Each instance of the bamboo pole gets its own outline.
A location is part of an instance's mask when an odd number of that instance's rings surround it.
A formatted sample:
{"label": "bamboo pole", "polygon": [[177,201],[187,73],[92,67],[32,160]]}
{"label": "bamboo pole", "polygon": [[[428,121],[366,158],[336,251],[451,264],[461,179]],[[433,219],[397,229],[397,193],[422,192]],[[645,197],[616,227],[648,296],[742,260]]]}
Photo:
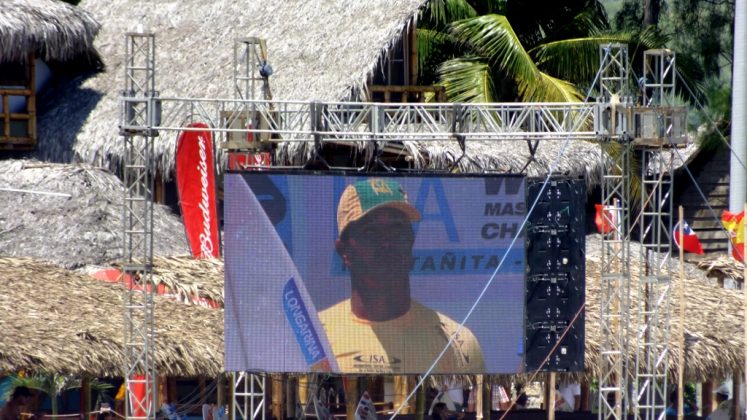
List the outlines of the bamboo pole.
{"label": "bamboo pole", "polygon": [[547,389],[546,396],[547,394],[546,414],[548,420],[555,420],[555,394],[556,376],[556,372],[550,372],[548,376]]}
{"label": "bamboo pole", "polygon": [[[421,385],[418,389],[416,396],[416,409],[415,416],[416,420],[422,420],[425,418],[426,410],[426,387]],[[415,383],[417,383],[419,378],[416,377]]]}
{"label": "bamboo pole", "polygon": [[476,419],[482,419],[483,417],[483,375],[476,375],[475,397],[475,401]]}
{"label": "bamboo pole", "polygon": [[303,409],[305,409],[309,400],[308,392],[309,384],[309,374],[304,374],[299,377],[298,382],[298,389],[297,391],[298,399]]}
{"label": "bamboo pole", "polygon": [[707,381],[702,383],[701,390],[701,412],[703,416],[707,416],[714,411],[713,406],[714,408],[713,400],[714,396],[713,394],[714,388],[714,384],[712,380]]}
{"label": "bamboo pole", "polygon": [[684,303],[685,295],[684,291],[685,285],[683,235],[684,237],[684,211],[681,204],[678,209],[679,217],[678,231],[679,239],[679,276],[680,278],[678,290],[679,304],[679,332],[678,336],[680,347],[678,358],[678,403],[677,416],[678,420],[682,420],[684,416],[684,354],[685,350],[684,327]]}
{"label": "bamboo pole", "polygon": [[344,380],[346,396],[346,413],[347,419],[355,419],[355,413],[360,397],[358,390],[358,376],[346,376]]}
{"label": "bamboo pole", "polygon": [[297,386],[297,382],[296,378],[292,377],[288,377],[286,382],[285,391],[285,412],[286,418],[296,418]]}
{"label": "bamboo pole", "polygon": [[484,380],[483,393],[483,412],[486,418],[489,419],[491,418],[492,401],[491,386],[486,376]]}
{"label": "bamboo pole", "polygon": [[217,375],[215,379],[217,381],[216,392],[216,402],[219,407],[224,407],[226,404],[226,394],[225,390],[226,386],[226,377],[224,373],[220,373],[222,374]]}
{"label": "bamboo pole", "polygon": [[740,412],[740,408],[739,393],[740,383],[743,377],[739,375],[733,375],[732,388],[732,412],[731,419],[741,419],[742,417]]}
{"label": "bamboo pole", "polygon": [[81,410],[83,413],[83,419],[88,419],[90,418],[93,405],[92,402],[91,383],[91,379],[88,375],[83,375],[81,379],[81,405]]}
{"label": "bamboo pole", "polygon": [[278,374],[276,375],[271,375],[271,412],[275,419],[280,420],[284,419],[284,389],[287,378],[286,374]]}

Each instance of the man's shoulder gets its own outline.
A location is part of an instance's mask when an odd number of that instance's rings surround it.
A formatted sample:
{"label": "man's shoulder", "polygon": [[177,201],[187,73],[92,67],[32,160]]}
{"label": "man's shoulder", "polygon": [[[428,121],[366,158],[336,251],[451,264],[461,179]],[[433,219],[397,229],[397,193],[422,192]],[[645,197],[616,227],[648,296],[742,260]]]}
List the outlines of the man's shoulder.
{"label": "man's shoulder", "polygon": [[339,302],[319,312],[319,316],[321,319],[332,316],[334,317],[338,316],[342,314],[350,314],[350,299],[346,299]]}
{"label": "man's shoulder", "polygon": [[459,330],[460,323],[456,321],[447,315],[433,309],[427,307],[417,302],[413,301],[419,311],[428,311],[437,315],[443,331],[449,337],[459,329],[456,340],[460,349],[478,359],[482,362],[482,355],[481,348],[477,339],[471,330],[466,326],[464,326]]}
{"label": "man's shoulder", "polygon": [[[413,301],[416,306],[417,304],[417,310],[432,313],[437,315],[440,322],[445,332],[451,334],[455,332],[459,327],[460,323],[453,319],[449,316],[436,310],[430,308],[418,302]],[[460,329],[459,335],[466,338],[474,339],[476,340],[474,335],[470,329],[465,325]]]}

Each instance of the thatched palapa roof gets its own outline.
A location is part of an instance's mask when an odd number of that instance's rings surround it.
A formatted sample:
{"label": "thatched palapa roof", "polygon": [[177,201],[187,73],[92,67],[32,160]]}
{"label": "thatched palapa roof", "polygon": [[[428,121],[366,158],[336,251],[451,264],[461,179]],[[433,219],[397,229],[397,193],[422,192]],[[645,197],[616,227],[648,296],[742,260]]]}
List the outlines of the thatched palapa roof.
{"label": "thatched palapa roof", "polygon": [[[713,281],[706,278],[707,272],[690,263],[685,263],[685,378],[689,381],[701,381],[724,378],[732,373],[738,374],[744,370],[744,339],[743,296],[741,291],[719,287]],[[598,328],[599,315],[601,256],[601,235],[588,235],[587,240],[587,265],[586,356],[587,372],[597,376],[600,367],[598,358],[601,338]],[[679,263],[674,259],[672,271],[672,287],[670,291],[671,339],[669,346],[670,358],[669,370],[671,378],[676,378],[680,347],[678,335],[680,322],[679,311]],[[641,310],[644,303],[637,293],[642,264],[640,258],[640,247],[638,243],[631,243],[631,258],[631,324],[634,325],[637,311]],[[633,354],[636,347],[636,331],[631,327],[628,338]]]}
{"label": "thatched palapa roof", "polygon": [[[151,275],[151,281],[157,286],[165,286],[170,294],[174,296],[181,302],[188,304],[194,303],[195,298],[204,299],[214,302],[221,308],[224,304],[223,288],[224,282],[224,265],[222,259],[195,259],[191,256],[176,256],[172,257],[154,257]],[[87,267],[82,270],[91,274],[100,269],[100,267]],[[116,268],[121,268],[118,264],[114,264]]]}
{"label": "thatched palapa roof", "polygon": [[45,61],[66,61],[81,56],[92,58],[96,56],[93,46],[93,41],[100,27],[92,14],[82,9],[58,0],[4,0],[0,9],[0,62],[21,62],[27,60],[27,54],[33,52],[39,58]]}
{"label": "thatched palapa roof", "polygon": [[[101,0],[85,0],[79,5],[103,23],[95,44],[108,70],[85,81],[82,85],[72,84],[50,111],[39,118],[39,153],[42,160],[62,161],[76,158],[96,164],[116,163],[123,157],[123,144],[118,138],[119,110],[118,98],[123,87],[124,33],[136,30],[136,24],[156,34],[156,87],[162,96],[205,97],[234,97],[232,61],[234,40],[253,36],[267,39],[268,59],[275,71],[270,79],[273,98],[289,100],[338,100],[349,97],[351,87],[363,87],[382,53],[415,15],[425,0],[336,0],[320,2],[293,0],[274,2],[237,2],[229,0],[214,0],[208,9],[201,0],[186,0],[175,3],[139,0],[124,2]],[[156,139],[154,163],[167,175],[173,167],[176,133],[168,133]],[[79,105],[93,102],[93,110]]]}
{"label": "thatched palapa roof", "polygon": [[[690,263],[685,263],[686,303],[685,329],[686,334],[685,373],[687,380],[691,381],[722,378],[743,367],[743,340],[742,295],[740,291],[720,288],[706,278],[707,272]],[[223,306],[223,295],[216,295],[212,291],[218,290],[222,292],[223,276],[222,262],[218,260],[196,260],[185,258],[157,259],[154,263],[154,280],[167,285],[174,290],[190,291],[195,289],[201,297],[210,297]],[[585,375],[591,379],[597,377],[600,369],[599,350],[602,339],[599,324],[600,306],[601,239],[599,235],[588,235],[587,239],[586,268],[586,336]],[[678,300],[679,270],[675,260],[673,271],[673,286],[670,292],[671,316],[670,373],[672,378],[676,378],[678,353],[680,348],[676,334],[679,330]],[[631,246],[632,265],[631,280],[632,306],[629,313],[634,317],[641,304],[636,297],[640,265],[638,244],[634,242]],[[631,327],[629,339],[633,350],[636,337]],[[636,357],[632,349],[630,357]],[[630,321],[635,324],[635,317]]]}
{"label": "thatched palapa roof", "polygon": [[[124,363],[122,294],[124,285],[104,282],[54,266],[26,258],[12,258],[0,257],[0,274],[5,286],[0,301],[0,326],[0,372],[14,372],[22,369],[32,372],[85,373],[98,376],[122,376]],[[222,310],[191,307],[155,296],[155,326],[157,341],[154,355],[156,367],[160,374],[179,377],[214,376],[222,372],[223,348],[223,333]]]}
{"label": "thatched palapa roof", "polygon": [[[0,160],[0,200],[3,204],[0,208],[0,256],[30,257],[50,261],[69,268],[74,268],[89,265],[106,265],[122,257],[123,184],[115,175],[105,170],[84,165],[63,165],[24,160]],[[164,256],[185,254],[189,253],[181,220],[164,206],[154,205],[154,254]],[[9,189],[68,194],[69,196],[33,194],[29,192],[9,191]]]}
{"label": "thatched palapa roof", "polygon": [[[111,375],[118,374],[121,315],[121,285],[102,282],[29,259],[0,258],[0,275],[11,283],[0,303],[6,308],[3,323],[6,327],[0,330],[0,370],[30,368],[68,372],[82,371]],[[738,291],[716,287],[705,279],[705,272],[690,264],[686,264],[686,306],[685,329],[686,334],[685,373],[687,381],[713,379],[739,372],[743,365],[743,342],[742,293]],[[159,342],[158,360],[166,360],[169,365],[158,365],[164,373],[185,376],[196,374],[213,374],[221,369],[222,351],[222,324],[220,311],[189,307],[157,297],[157,319]],[[222,304],[222,263],[218,260],[194,260],[186,258],[155,258],[153,279],[185,294],[196,292],[202,297],[209,297]],[[587,239],[586,374],[590,378],[597,377],[600,368],[599,351],[601,340],[599,325],[600,268],[599,235],[589,235]],[[676,374],[679,346],[676,336],[679,326],[677,290],[673,288],[671,292],[671,315],[670,372],[672,379]],[[636,290],[639,272],[633,269],[631,283],[632,301],[631,315],[635,316],[637,305]],[[638,266],[636,245],[631,248],[634,268]],[[629,339],[632,346],[635,341],[635,332],[631,330]],[[674,269],[674,283],[678,285],[678,270]],[[65,307],[75,307],[76,311],[65,311]]]}
{"label": "thatched palapa roof", "polygon": [[719,257],[698,261],[698,267],[706,271],[709,276],[719,279],[719,280],[730,279],[736,282],[744,282],[744,263],[739,262],[731,256],[725,255],[717,256]]}
{"label": "thatched palapa roof", "polygon": [[[233,44],[236,39],[256,36],[267,40],[268,58],[275,72],[269,79],[274,100],[349,101],[352,92],[361,92],[378,63],[427,0],[377,0],[369,1],[335,0],[320,2],[291,1],[237,3],[226,0],[214,1],[208,11],[199,0],[185,0],[177,4],[139,0],[122,3],[100,0],[84,0],[80,5],[104,24],[96,43],[108,70],[60,93],[60,98],[39,120],[39,156],[42,160],[63,161],[78,159],[98,165],[116,167],[123,158],[123,143],[117,140],[119,119],[118,99],[123,86],[124,33],[135,30],[135,22],[156,35],[156,88],[162,97],[235,98],[233,88]],[[457,142],[406,142],[402,154],[410,157],[416,169],[458,169],[463,172],[499,171],[516,173],[523,170],[531,176],[545,175],[557,157],[564,139],[540,142],[535,161],[530,160],[528,145],[521,141],[467,141],[465,159]],[[574,139],[554,171],[560,175],[583,176],[594,185],[599,181],[601,154],[598,145]],[[157,137],[152,165],[168,178],[173,170],[176,133],[170,132]],[[286,143],[277,152],[280,164],[304,165],[311,157],[314,149],[307,143]],[[370,158],[371,142],[352,146],[351,153],[363,152]]]}

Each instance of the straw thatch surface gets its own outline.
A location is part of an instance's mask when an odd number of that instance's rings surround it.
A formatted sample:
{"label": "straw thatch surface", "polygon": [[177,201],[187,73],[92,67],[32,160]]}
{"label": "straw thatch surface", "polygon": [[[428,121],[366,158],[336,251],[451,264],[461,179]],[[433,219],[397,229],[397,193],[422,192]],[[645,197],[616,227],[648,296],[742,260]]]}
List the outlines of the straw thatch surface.
{"label": "straw thatch surface", "polygon": [[28,53],[35,52],[37,57],[45,61],[67,61],[84,55],[90,59],[97,57],[92,44],[100,26],[92,14],[82,9],[57,0],[4,0],[0,9],[0,62],[14,62],[25,61]]}
{"label": "straw thatch surface", "polygon": [[726,255],[718,255],[718,256],[698,261],[698,267],[706,272],[709,277],[713,277],[721,280],[726,279],[731,279],[738,282],[743,282],[744,278],[744,263],[737,262],[733,257]]}
{"label": "straw thatch surface", "polygon": [[[0,200],[3,204],[0,208],[0,255],[29,257],[46,260],[70,268],[96,264],[107,264],[122,257],[122,243],[123,185],[116,176],[105,170],[82,165],[63,165],[24,160],[0,160]],[[167,256],[188,254],[188,249],[181,220],[164,206],[156,205],[154,211],[154,254]],[[70,197],[64,197],[5,191],[1,189],[19,189],[70,194]]]}
{"label": "straw thatch surface", "polygon": [[[201,298],[211,300],[223,308],[224,302],[223,290],[224,278],[224,265],[221,259],[205,259],[197,260],[190,256],[178,256],[176,257],[154,257],[151,281],[157,286],[162,285],[168,288],[168,293],[173,294],[181,303],[192,304],[195,298]],[[84,272],[93,273],[101,267],[85,267]]]}
{"label": "straw thatch surface", "polygon": [[[13,372],[22,369],[33,372],[85,373],[98,376],[122,376],[124,363],[123,352],[123,335],[122,284],[115,284],[94,280],[87,276],[26,258],[2,258],[0,260],[0,276],[6,284],[0,299],[1,312],[0,319],[0,372]],[[155,296],[155,328],[158,344],[155,350],[155,363],[160,374],[185,377],[202,375],[214,376],[222,371],[223,349],[222,311],[188,306]]]}
{"label": "straw thatch surface", "polygon": [[[688,381],[722,378],[734,370],[741,371],[743,358],[743,341],[742,294],[738,291],[721,288],[713,285],[706,277],[707,272],[686,262],[686,278],[685,303],[686,307],[685,328],[687,340],[685,358],[686,363],[685,374]],[[197,261],[186,258],[157,259],[154,265],[154,277],[162,277],[165,284],[177,282],[181,284],[172,286],[172,290],[197,290],[201,297],[210,297],[223,305],[223,298],[208,291],[222,290],[223,277],[222,262],[218,260]],[[585,374],[589,379],[597,377],[600,367],[599,350],[602,337],[599,326],[599,310],[601,255],[601,240],[599,235],[588,235],[587,240],[586,337]],[[670,372],[672,378],[676,378],[678,353],[680,348],[676,334],[679,330],[678,291],[674,287],[670,292],[671,317]],[[633,317],[639,305],[636,297],[640,265],[639,259],[640,247],[634,242],[631,246],[632,271],[631,278],[632,307],[630,312]],[[635,332],[630,329],[631,357],[635,357]],[[679,286],[679,269],[674,261],[673,273],[674,285]],[[500,382],[501,378],[497,376],[494,380]]]}
{"label": "straw thatch surface", "polygon": [[[591,185],[600,183],[601,167],[601,150],[598,144],[581,140],[570,140],[565,147],[564,139],[541,141],[538,145],[533,160],[527,142],[512,140],[480,141],[466,141],[464,154],[457,142],[431,141],[403,142],[402,147],[402,154],[411,160],[415,169],[426,171],[457,171],[461,173],[480,173],[489,172],[512,173],[524,173],[531,177],[538,177],[547,175],[552,167],[554,175],[562,175],[583,178]],[[302,143],[287,143],[282,145],[277,154],[279,161],[286,165],[305,165],[312,157],[314,149]],[[356,153],[370,154],[371,150],[363,150]]]}
{"label": "straw thatch surface", "polygon": [[[70,371],[83,370],[114,375],[118,374],[120,329],[121,322],[121,286],[95,281],[67,271],[27,259],[1,258],[0,274],[11,282],[8,292],[0,300],[8,317],[1,341],[7,348],[0,349],[0,370],[35,366],[39,369]],[[715,287],[705,280],[705,272],[690,264],[686,264],[686,305],[685,328],[686,333],[685,374],[688,381],[721,378],[740,371],[743,365],[742,292]],[[219,311],[188,307],[157,299],[157,321],[160,346],[158,360],[168,360],[169,366],[159,368],[177,375],[212,374],[219,370],[222,357],[222,324]],[[154,281],[172,285],[172,290],[195,291],[202,297],[209,297],[222,304],[221,285],[224,280],[220,260],[197,261],[186,258],[156,258],[154,266]],[[600,368],[598,354],[601,338],[598,325],[599,313],[600,244],[598,235],[590,235],[587,242],[586,377],[597,377]],[[677,290],[671,289],[671,314],[670,375],[675,378],[679,345],[676,336],[679,326]],[[635,268],[632,273],[632,316],[637,306],[636,290],[639,273]],[[638,267],[638,246],[631,246],[634,267]],[[189,340],[188,350],[180,348],[180,340]],[[631,353],[635,348],[635,338],[631,330]],[[674,268],[674,282],[678,285],[678,269]],[[65,311],[65,307],[74,307],[77,311]]]}
{"label": "straw thatch surface", "polygon": [[[218,0],[207,6],[202,0],[188,0],[177,2],[85,0],[79,5],[103,23],[95,44],[108,70],[85,81],[82,85],[72,84],[52,110],[39,118],[39,153],[42,160],[58,161],[68,158],[67,151],[72,150],[77,158],[93,163],[116,164],[123,155],[123,144],[118,139],[118,97],[124,86],[124,33],[137,30],[137,25],[156,34],[156,85],[162,96],[211,97],[234,97],[232,64],[235,39],[257,36],[267,39],[268,57],[275,73],[269,78],[274,99],[301,100],[336,100],[349,97],[351,88],[363,86],[382,52],[399,34],[425,0],[336,0],[316,1],[290,0],[274,2],[241,2]],[[176,135],[172,133],[158,138],[154,160],[167,176],[173,166]],[[79,104],[92,102],[96,103],[92,111]],[[99,102],[96,95],[104,95]]]}
{"label": "straw thatch surface", "polygon": [[[744,370],[744,341],[743,296],[741,291],[726,289],[716,286],[706,279],[706,272],[691,264],[685,262],[685,377],[689,382],[724,378],[732,373],[737,374]],[[599,369],[598,351],[601,339],[597,325],[599,321],[599,284],[601,264],[601,235],[589,235],[587,239],[587,300],[586,323],[587,327],[586,344],[587,348],[586,355],[587,374],[597,376]],[[672,263],[673,287],[670,292],[671,313],[670,370],[670,378],[676,378],[680,346],[677,334],[679,330],[679,267],[676,259]],[[639,244],[631,243],[631,324],[635,320],[634,316],[643,304],[638,297],[637,292],[641,264]],[[629,337],[631,358],[636,348],[635,332],[631,329]]]}
{"label": "straw thatch surface", "polygon": [[[38,153],[41,160],[61,161],[80,160],[102,166],[117,167],[123,156],[123,143],[117,140],[119,117],[117,100],[123,85],[124,33],[138,29],[136,25],[156,34],[156,87],[162,96],[201,97],[233,97],[233,44],[236,39],[255,36],[267,39],[268,56],[275,73],[269,78],[273,97],[282,100],[349,100],[352,92],[362,92],[369,76],[389,45],[399,37],[403,28],[427,0],[385,0],[359,1],[349,0],[258,2],[239,3],[223,0],[213,2],[207,10],[199,0],[188,0],[177,3],[149,2],[143,0],[116,2],[101,0],[84,0],[80,5],[103,22],[103,28],[95,43],[103,57],[108,70],[79,84],[72,83],[58,95],[58,100],[39,119],[40,144]],[[520,172],[528,161],[529,152],[525,142],[471,142],[467,143],[467,157],[461,159],[456,166],[463,172]],[[462,152],[455,142],[407,142],[404,151],[417,169],[453,169]],[[593,185],[598,182],[600,159],[598,147],[584,141],[574,141],[560,161],[555,173],[584,177]],[[152,164],[168,179],[173,171],[176,133],[162,133],[156,142]],[[529,176],[544,176],[560,150],[561,141],[548,141],[540,145],[536,160],[527,167]],[[314,152],[309,144],[284,144],[276,155],[282,164],[305,165]],[[372,146],[370,142],[354,144],[351,151],[371,158]]]}

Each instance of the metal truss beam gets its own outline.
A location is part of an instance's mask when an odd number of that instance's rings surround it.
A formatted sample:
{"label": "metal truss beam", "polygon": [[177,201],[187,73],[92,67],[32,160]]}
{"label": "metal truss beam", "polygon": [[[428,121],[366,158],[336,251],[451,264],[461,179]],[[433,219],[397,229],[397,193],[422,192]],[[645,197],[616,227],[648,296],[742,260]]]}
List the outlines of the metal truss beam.
{"label": "metal truss beam", "polygon": [[599,49],[600,65],[600,96],[606,98],[610,98],[614,96],[623,96],[628,93],[629,65],[627,44],[613,44],[601,45]]}
{"label": "metal truss beam", "polygon": [[671,215],[672,203],[672,153],[667,161],[661,158],[665,151],[643,150],[641,163],[642,171],[641,177],[642,187],[640,221],[640,273],[636,295],[639,307],[635,321],[636,343],[636,374],[634,388],[637,404],[636,417],[648,420],[664,418],[668,401],[667,390],[667,382],[670,330],[670,296],[672,292],[671,269],[670,263],[672,231]]}
{"label": "metal truss beam", "polygon": [[[667,376],[669,364],[669,346],[671,323],[670,296],[672,292],[671,256],[672,232],[673,154],[668,144],[661,143],[659,148],[646,148],[641,151],[641,198],[639,227],[641,248],[639,280],[637,290],[637,300],[640,306],[635,320],[636,344],[635,380],[633,389],[636,399],[635,417],[651,420],[664,418],[668,401],[667,388]],[[657,110],[672,105],[675,98],[675,56],[670,50],[650,50],[644,52],[643,95],[645,105],[653,109],[663,126],[662,137],[671,132],[673,122]],[[669,149],[668,158],[664,148]]]}
{"label": "metal truss beam", "polygon": [[[453,140],[458,137],[475,140],[563,140],[567,138],[593,140],[597,139],[594,123],[600,105],[581,103],[508,103],[478,104],[308,102],[251,100],[163,98],[158,98],[162,109],[161,124],[152,128],[162,131],[184,131],[184,120],[197,119],[209,123],[213,131],[247,133],[266,136],[274,141],[309,142],[320,141],[420,141]],[[256,112],[261,123],[251,127],[235,129],[235,122]]]}
{"label": "metal truss beam", "polygon": [[670,50],[664,49],[645,50],[644,55],[642,89],[643,102],[644,106],[654,107],[661,106],[674,106],[675,95],[676,67],[676,59],[675,54]]}
{"label": "metal truss beam", "polygon": [[231,406],[231,419],[236,420],[265,420],[266,404],[265,394],[266,382],[266,374],[255,374],[247,372],[232,372],[233,403]]}
{"label": "metal truss beam", "polygon": [[[125,283],[123,306],[125,323],[124,327],[125,359],[124,373],[126,385],[126,419],[155,419],[157,402],[156,371],[153,356],[155,347],[153,290],[151,280],[153,252],[153,180],[148,167],[153,151],[152,126],[154,122],[155,70],[155,38],[153,34],[127,33],[126,37],[124,98],[120,123],[120,132],[124,139],[125,149],[124,163],[123,246],[123,276]],[[135,393],[135,389],[145,389],[144,394]]]}
{"label": "metal truss beam", "polygon": [[[269,99],[269,88],[267,78],[262,76],[259,71],[259,66],[265,64],[266,46],[265,40],[254,37],[250,37],[237,40],[234,44],[233,64],[234,76],[234,91],[236,98],[250,100],[262,98],[263,99]],[[258,95],[261,91],[262,95]]]}
{"label": "metal truss beam", "polygon": [[[266,54],[266,45],[263,39],[252,37],[238,40],[234,44],[234,78],[235,94],[238,99],[253,100],[258,98],[258,93],[261,88],[263,99],[268,99],[269,89],[267,78],[261,76],[258,69]],[[247,372],[232,372],[232,398],[230,412],[232,420],[264,420],[267,405],[265,392],[266,374],[255,374]],[[258,114],[256,105],[238,102],[243,104],[236,109],[231,110],[230,106],[219,111],[219,118],[215,121],[222,121],[225,127],[258,127]],[[239,142],[234,141],[232,147],[252,149],[257,146],[248,142],[244,143],[245,133],[241,133]],[[201,115],[208,121],[218,116]],[[211,107],[200,107],[198,109],[205,111]]]}
{"label": "metal truss beam", "polygon": [[629,324],[630,286],[630,179],[629,175],[632,150],[630,143],[618,143],[618,153],[603,154],[602,202],[603,210],[603,224],[608,227],[603,230],[602,239],[601,295],[600,300],[602,340],[600,347],[599,408],[599,418],[605,420],[610,419],[619,420],[627,418],[627,385],[628,381],[627,366],[629,361],[627,328]]}
{"label": "metal truss beam", "polygon": [[623,125],[625,114],[608,105],[613,101],[625,96],[628,89],[628,63],[627,46],[620,44],[600,45],[600,84],[601,102],[609,107],[605,120],[596,124],[610,142],[601,144],[602,152],[602,201],[603,215],[601,289],[600,320],[603,340],[600,345],[599,416],[601,420],[621,420],[627,418],[628,399],[628,336],[630,292],[630,179],[632,144]]}

